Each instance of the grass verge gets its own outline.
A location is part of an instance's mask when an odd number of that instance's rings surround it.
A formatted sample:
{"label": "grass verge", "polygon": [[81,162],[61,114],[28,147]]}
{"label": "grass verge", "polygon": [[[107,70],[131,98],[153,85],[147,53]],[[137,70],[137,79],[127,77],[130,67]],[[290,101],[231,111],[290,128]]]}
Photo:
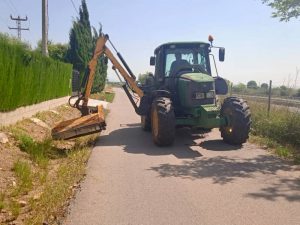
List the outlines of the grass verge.
{"label": "grass verge", "polygon": [[115,96],[115,93],[114,92],[106,91],[105,92],[97,93],[92,94],[91,97],[91,98],[99,100],[104,100],[111,103],[111,101],[112,103]]}
{"label": "grass verge", "polygon": [[263,103],[258,103],[250,101],[248,103],[250,107],[252,115],[252,124],[251,135],[250,141],[257,143],[268,148],[272,148],[276,154],[284,158],[293,159],[295,162],[300,163],[300,113],[291,111],[285,107],[273,107],[268,116],[267,109],[267,105]]}
{"label": "grass verge", "polygon": [[28,162],[17,160],[14,165],[13,170],[17,178],[17,182],[18,184],[14,190],[13,193],[13,195],[17,195],[21,193],[26,193],[31,190],[33,184],[32,183],[32,173],[30,164]]}
{"label": "grass verge", "polygon": [[[79,182],[85,173],[85,166],[91,151],[88,146],[85,147],[77,148],[68,153],[66,160],[58,167],[56,179],[52,182],[46,182],[46,184],[43,193],[38,201],[32,201],[31,208],[32,212],[32,216],[26,220],[25,224],[32,225],[42,224],[45,220],[46,221],[51,224],[59,217],[64,215],[61,215],[66,202],[73,193],[75,184]],[[93,140],[89,137],[89,142]]]}
{"label": "grass verge", "polygon": [[[12,147],[19,157],[11,158],[10,166],[5,166],[11,172],[5,189],[0,191],[0,224],[28,224],[32,225],[45,223],[50,224],[59,224],[59,220],[63,217],[66,210],[66,205],[69,200],[74,194],[79,182],[83,178],[85,173],[86,163],[90,155],[91,148],[99,134],[90,135],[66,141],[54,141],[49,137],[50,131],[45,128],[41,128],[30,120],[24,120],[12,126],[1,129],[10,136],[10,144],[6,148]],[[62,120],[78,117],[78,110],[69,107],[63,106],[57,108],[55,112],[44,112],[34,115],[52,127]],[[114,94],[108,92],[105,96],[111,96],[107,99],[112,102]],[[11,154],[9,149],[6,154]],[[109,113],[106,109],[105,113]]]}

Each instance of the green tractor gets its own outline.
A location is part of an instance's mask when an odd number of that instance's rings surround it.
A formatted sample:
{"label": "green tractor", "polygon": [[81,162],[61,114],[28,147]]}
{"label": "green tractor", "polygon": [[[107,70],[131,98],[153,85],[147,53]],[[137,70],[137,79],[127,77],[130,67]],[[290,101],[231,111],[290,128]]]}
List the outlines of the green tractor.
{"label": "green tractor", "polygon": [[[224,62],[225,54],[225,49],[221,47],[217,47],[213,46],[213,38],[209,36],[210,43],[200,42],[176,42],[163,44],[156,48],[154,52],[155,56],[150,58],[150,65],[155,65],[155,73],[147,76],[145,83],[139,86],[134,75],[124,59],[109,39],[109,35],[101,35],[97,41],[93,57],[90,62],[81,86],[84,91],[78,93],[78,96],[71,96],[77,98],[76,102],[72,106],[77,108],[82,112],[82,117],[62,122],[52,129],[52,137],[58,139],[67,139],[98,132],[104,129],[106,125],[101,104],[95,109],[89,108],[88,101],[91,91],[98,59],[103,54],[110,60],[117,75],[122,83],[121,75],[125,80],[123,88],[137,114],[141,116],[141,123],[144,130],[152,131],[152,136],[155,143],[160,146],[169,146],[174,142],[175,136],[175,129],[178,127],[189,127],[193,129],[211,130],[213,128],[219,128],[224,141],[230,144],[239,145],[243,144],[248,138],[251,122],[251,115],[249,107],[244,100],[234,97],[225,98],[221,106],[218,104],[217,95],[227,95],[228,89],[226,81],[218,75],[214,57],[211,53],[212,48],[219,48],[219,60]],[[211,66],[210,55],[213,60],[217,76],[213,78]],[[109,42],[117,54],[120,63],[105,43]],[[137,105],[135,95],[139,98],[141,104]],[[83,101],[82,105],[79,104]]]}
{"label": "green tractor", "polygon": [[224,61],[225,55],[225,49],[220,47],[214,47],[211,35],[209,38],[210,43],[200,42],[176,42],[163,44],[156,48],[154,52],[155,56],[150,58],[150,65],[155,66],[155,73],[147,75],[145,83],[140,86],[147,97],[147,101],[142,101],[140,105],[141,110],[138,113],[141,117],[142,128],[147,131],[152,131],[152,136],[155,143],[159,146],[169,146],[174,142],[175,136],[175,129],[178,127],[188,127],[195,129],[211,130],[213,128],[219,128],[223,139],[227,143],[235,145],[241,145],[247,141],[251,123],[251,115],[250,110],[246,102],[242,99],[235,97],[228,97],[224,99],[222,105],[218,104],[217,96],[228,94],[228,86],[226,80],[218,76],[212,77],[212,64],[209,58],[213,58],[213,64],[217,72],[216,64],[214,57],[211,53],[212,48],[219,48],[219,61]]}

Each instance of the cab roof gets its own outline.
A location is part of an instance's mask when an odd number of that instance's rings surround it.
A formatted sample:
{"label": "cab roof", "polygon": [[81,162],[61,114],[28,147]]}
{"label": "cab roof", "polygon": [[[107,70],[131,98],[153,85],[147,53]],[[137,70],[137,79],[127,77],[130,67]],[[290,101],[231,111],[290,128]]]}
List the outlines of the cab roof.
{"label": "cab roof", "polygon": [[209,43],[196,41],[194,42],[170,42],[162,44],[155,49],[154,51],[155,55],[161,48],[168,48],[173,45],[181,47],[185,46],[202,45],[209,47],[210,45]]}

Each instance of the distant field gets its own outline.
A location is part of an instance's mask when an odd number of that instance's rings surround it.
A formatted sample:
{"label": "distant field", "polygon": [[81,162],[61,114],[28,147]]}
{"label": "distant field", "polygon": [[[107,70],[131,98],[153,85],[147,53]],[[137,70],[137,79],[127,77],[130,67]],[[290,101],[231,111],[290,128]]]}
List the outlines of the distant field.
{"label": "distant field", "polygon": [[[300,98],[287,98],[271,97],[271,104],[274,105],[280,105],[289,107],[300,108]],[[262,96],[243,95],[238,94],[233,94],[233,96],[238,96],[247,100],[252,101],[266,103],[268,102],[268,97]]]}

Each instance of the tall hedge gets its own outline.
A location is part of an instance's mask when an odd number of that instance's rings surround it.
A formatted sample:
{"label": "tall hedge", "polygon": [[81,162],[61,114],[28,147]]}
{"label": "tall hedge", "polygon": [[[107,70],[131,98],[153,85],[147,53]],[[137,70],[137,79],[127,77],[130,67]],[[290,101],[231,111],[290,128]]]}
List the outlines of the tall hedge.
{"label": "tall hedge", "polygon": [[72,70],[72,65],[59,62],[43,56],[39,53],[30,51],[25,44],[9,38],[5,35],[0,34],[0,111],[10,111],[22,106],[30,105],[44,101],[61,97],[68,95],[70,92],[70,82]]}

